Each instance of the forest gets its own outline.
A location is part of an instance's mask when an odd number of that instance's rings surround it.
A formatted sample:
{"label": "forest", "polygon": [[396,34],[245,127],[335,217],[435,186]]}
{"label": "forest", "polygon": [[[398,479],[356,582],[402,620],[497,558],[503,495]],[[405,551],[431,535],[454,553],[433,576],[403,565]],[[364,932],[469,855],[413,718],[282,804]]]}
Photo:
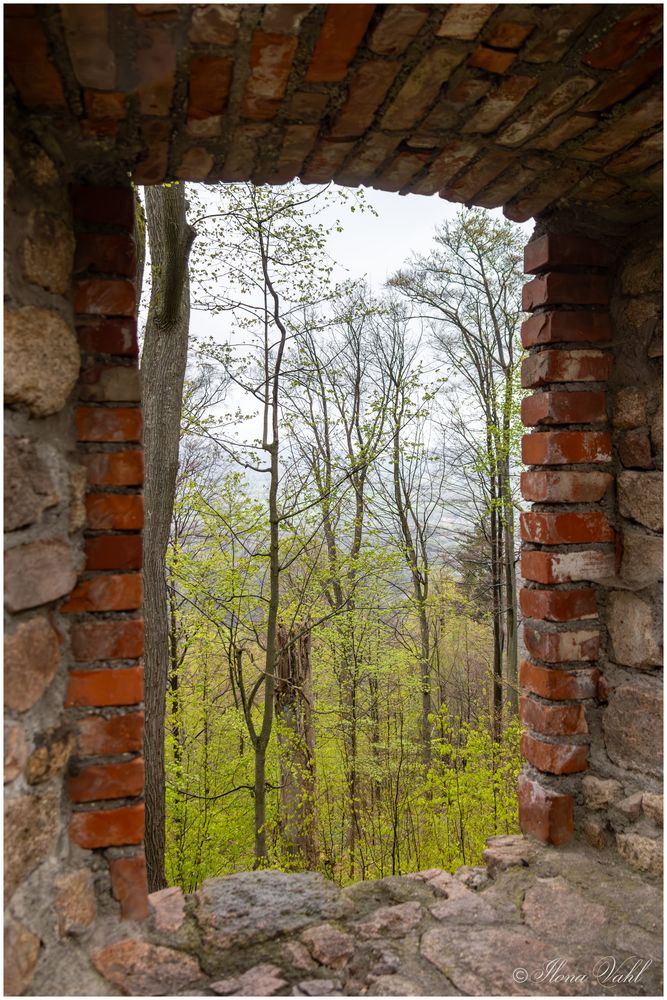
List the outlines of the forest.
{"label": "forest", "polygon": [[360,190],[305,187],[296,182],[285,186],[167,184],[138,191],[139,286],[143,289],[141,366],[145,421],[146,845],[150,890],[175,884],[192,893],[206,878],[254,868],[318,871],[340,884],[427,869],[479,864],[487,836],[518,831],[515,782],[520,769],[517,705],[517,557],[520,327],[523,231],[480,209],[463,209],[434,228],[431,244],[424,253],[410,253],[379,294],[352,276],[338,281],[329,248],[330,233],[344,227],[351,213],[372,213]]}

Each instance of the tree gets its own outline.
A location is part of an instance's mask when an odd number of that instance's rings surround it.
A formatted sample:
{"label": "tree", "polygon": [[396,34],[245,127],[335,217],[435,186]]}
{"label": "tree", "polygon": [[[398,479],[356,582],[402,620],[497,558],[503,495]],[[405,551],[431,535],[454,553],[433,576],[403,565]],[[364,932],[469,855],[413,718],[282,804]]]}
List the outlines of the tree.
{"label": "tree", "polygon": [[165,564],[174,500],[179,460],[180,421],[183,388],[187,359],[190,309],[188,259],[195,232],[186,220],[185,190],[181,183],[146,188],[146,220],[151,259],[151,291],[141,361],[142,396],[144,411],[145,499],[144,553],[145,687],[145,783],[146,815],[145,838],[149,892],[166,886],[164,867],[165,818],[164,723],[170,659],[169,633],[169,610]]}

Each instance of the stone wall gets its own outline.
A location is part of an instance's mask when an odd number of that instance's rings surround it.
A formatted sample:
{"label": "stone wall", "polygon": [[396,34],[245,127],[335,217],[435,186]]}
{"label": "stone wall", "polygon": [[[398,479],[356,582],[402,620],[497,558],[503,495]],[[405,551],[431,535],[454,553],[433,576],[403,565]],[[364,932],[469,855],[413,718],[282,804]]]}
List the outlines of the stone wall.
{"label": "stone wall", "polygon": [[5,335],[5,678],[5,991],[13,996],[26,990],[75,992],[85,976],[87,992],[109,992],[85,958],[86,940],[109,918],[144,916],[147,911],[143,840],[142,669],[143,622],[136,617],[141,603],[141,438],[134,293],[133,197],[131,191],[69,190],[64,171],[24,132],[18,139],[9,134],[6,146]]}
{"label": "stone wall", "polygon": [[654,874],[661,873],[662,665],[662,415],[661,244],[653,231],[633,235],[599,233],[596,242],[579,234],[596,230],[571,217],[542,223],[525,253],[526,272],[538,275],[524,288],[524,307],[534,315],[522,327],[523,345],[531,351],[523,370],[523,385],[536,391],[523,402],[522,419],[532,431],[523,438],[523,459],[532,468],[522,475],[522,493],[534,506],[522,516],[522,574],[526,583],[520,595],[528,657],[521,667],[521,714],[527,729],[522,748],[529,765],[519,784],[522,829],[558,844],[580,831],[596,847],[614,846],[631,865]]}

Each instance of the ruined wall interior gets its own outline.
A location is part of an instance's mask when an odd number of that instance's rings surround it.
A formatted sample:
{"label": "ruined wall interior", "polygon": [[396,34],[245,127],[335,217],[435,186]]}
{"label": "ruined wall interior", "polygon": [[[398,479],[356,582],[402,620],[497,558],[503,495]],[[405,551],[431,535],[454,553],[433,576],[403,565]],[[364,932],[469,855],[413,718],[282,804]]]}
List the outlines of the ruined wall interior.
{"label": "ruined wall interior", "polygon": [[661,183],[660,8],[650,5],[483,5],[354,5],[354,32],[337,6],[307,5],[124,5],[117,17],[104,5],[8,7],[5,283],[5,815],[6,993],[75,993],[82,980],[90,994],[116,992],[126,952],[104,953],[104,945],[148,912],[142,838],[141,420],[135,313],[132,175],[139,184],[172,178],[336,181],[506,208],[511,218],[539,220],[526,253],[525,386],[524,492],[522,594],[528,656],[522,667],[525,772],[520,785],[521,827],[544,841],[561,845],[573,836],[653,877],[662,871],[662,413],[661,240],[654,223]]}

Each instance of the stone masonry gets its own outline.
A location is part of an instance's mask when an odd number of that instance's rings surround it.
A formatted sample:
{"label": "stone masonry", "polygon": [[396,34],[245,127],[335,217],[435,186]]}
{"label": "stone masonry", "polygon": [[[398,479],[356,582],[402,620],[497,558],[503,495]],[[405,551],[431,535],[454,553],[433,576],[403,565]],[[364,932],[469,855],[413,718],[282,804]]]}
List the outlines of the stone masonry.
{"label": "stone masonry", "polygon": [[[519,790],[522,829],[562,849],[578,872],[576,894],[548,879],[567,878],[556,855],[539,851],[534,916],[519,919],[531,948],[552,933],[539,915],[566,897],[574,929],[557,940],[577,944],[577,906],[603,871],[609,889],[593,902],[611,907],[612,881],[622,878],[629,913],[639,908],[639,887],[652,908],[662,863],[662,402],[661,246],[656,219],[661,180],[661,9],[655,5],[6,5],[5,478],[5,874],[7,992],[97,993],[206,990],[242,994],[261,984],[267,993],[321,990],[324,972],[332,994],[351,992],[356,960],[345,943],[357,924],[317,931],[328,912],[312,910],[313,935],[296,934],[287,958],[263,951],[256,937],[241,966],[214,957],[220,934],[200,919],[213,888],[182,905],[173,890],[141,932],[149,910],[143,853],[141,530],[143,524],[141,414],[137,361],[133,178],[138,183],[185,180],[334,181],[505,209],[510,219],[536,218],[536,232],[526,250],[524,404],[523,542],[521,599],[527,655],[521,668],[524,771]],[[368,992],[506,992],[487,956],[518,949],[518,939],[484,932],[490,952],[474,952],[469,925],[483,925],[488,910],[466,895],[455,957],[437,934],[435,874],[379,893],[385,906],[406,904],[418,920],[426,979],[403,958],[361,985]],[[620,909],[595,946],[622,949],[626,918]],[[627,932],[635,954],[647,956],[655,941],[641,936],[636,917]],[[488,962],[479,979],[459,966],[464,954]],[[370,909],[362,888],[345,890],[370,919]],[[140,980],[145,965],[155,965],[157,980]],[[334,966],[318,957],[339,946]]]}

